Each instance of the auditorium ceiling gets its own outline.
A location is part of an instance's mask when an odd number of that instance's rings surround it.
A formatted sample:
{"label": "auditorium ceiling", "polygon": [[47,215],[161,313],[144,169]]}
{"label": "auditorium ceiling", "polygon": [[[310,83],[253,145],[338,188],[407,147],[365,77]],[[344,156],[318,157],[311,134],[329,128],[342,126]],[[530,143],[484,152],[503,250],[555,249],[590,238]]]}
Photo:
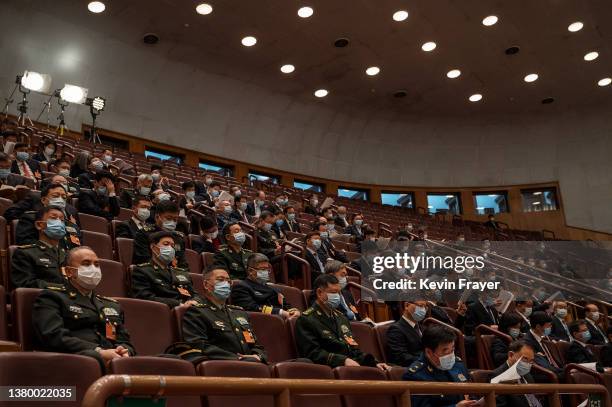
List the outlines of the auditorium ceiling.
{"label": "auditorium ceiling", "polygon": [[[229,0],[207,0],[214,10],[208,15],[196,14],[196,6],[203,2],[187,0],[105,0],[106,10],[98,15],[87,10],[88,0],[7,0],[15,7],[26,11],[47,13],[110,39],[128,43],[191,67],[267,88],[299,100],[309,100],[343,109],[367,109],[395,115],[457,115],[555,112],[612,104],[612,85],[599,86],[598,81],[612,76],[612,7],[609,0]],[[145,44],[142,37],[148,33],[155,33],[160,39],[156,45]],[[315,12],[308,18],[298,17],[298,8],[309,6]],[[254,36],[258,42],[252,47],[244,47],[240,41],[247,36]],[[404,21],[394,21],[394,13],[401,10],[409,12]],[[497,23],[489,26],[482,24],[486,16],[497,16]],[[286,64],[293,64],[296,70],[286,75],[279,69]],[[580,31],[572,32],[567,28],[576,21],[584,24]],[[429,41],[437,44],[432,52],[423,51],[422,46]],[[368,67],[378,67],[381,71],[373,77],[365,73]],[[66,30],[67,41],[75,32],[64,27],[49,27],[53,30]],[[330,92],[323,99],[313,96],[319,88]],[[348,38],[348,45],[338,48],[334,43],[341,38]],[[585,62],[585,55],[597,51],[598,58]],[[450,79],[447,72],[460,69],[460,76]],[[525,82],[525,76],[537,73],[537,81]],[[470,103],[469,98],[475,94],[483,95],[481,100]],[[510,47],[518,47],[518,52],[508,55]],[[542,103],[550,97],[553,103]]]}

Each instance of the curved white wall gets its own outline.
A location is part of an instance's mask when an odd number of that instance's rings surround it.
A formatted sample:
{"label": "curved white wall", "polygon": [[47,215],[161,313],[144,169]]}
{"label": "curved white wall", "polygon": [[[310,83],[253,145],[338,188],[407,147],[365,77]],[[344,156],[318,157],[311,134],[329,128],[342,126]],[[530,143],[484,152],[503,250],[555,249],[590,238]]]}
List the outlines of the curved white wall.
{"label": "curved white wall", "polygon": [[[126,44],[43,14],[29,14],[10,7],[1,9],[0,22],[4,34],[0,38],[0,82],[4,99],[16,74],[28,69],[52,74],[55,88],[66,82],[89,87],[91,96],[99,94],[109,99],[108,109],[98,118],[101,127],[211,154],[303,174],[339,180],[389,185],[432,186],[490,186],[559,181],[568,225],[612,233],[612,120],[607,109],[575,111],[558,116],[525,116],[473,118],[397,118],[338,112],[321,103],[293,99],[229,77],[215,75],[166,59],[137,44]],[[87,108],[71,106],[67,115],[68,127],[79,128],[82,121],[90,122]],[[35,118],[41,109],[43,97],[32,95],[30,115]],[[58,115],[54,105],[52,123]],[[21,34],[21,26],[31,27]]]}

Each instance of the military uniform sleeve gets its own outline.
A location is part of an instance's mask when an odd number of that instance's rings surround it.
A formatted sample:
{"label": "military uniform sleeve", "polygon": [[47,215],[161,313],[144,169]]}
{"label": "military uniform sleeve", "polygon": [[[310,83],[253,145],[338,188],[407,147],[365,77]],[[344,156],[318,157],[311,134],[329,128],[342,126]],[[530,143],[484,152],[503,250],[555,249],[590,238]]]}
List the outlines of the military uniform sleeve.
{"label": "military uniform sleeve", "polygon": [[125,322],[124,313],[122,309],[120,315],[121,320],[121,324],[117,327],[116,338],[116,344],[128,349],[130,356],[134,356],[137,354],[135,349],[133,345],[130,341],[129,333],[125,327]]}
{"label": "military uniform sleeve", "polygon": [[17,249],[12,257],[11,268],[11,281],[14,288],[38,288],[42,289],[47,288],[47,281],[36,278],[36,266],[28,255],[24,249]]}
{"label": "military uniform sleeve", "polygon": [[70,331],[65,328],[63,318],[61,312],[61,299],[54,293],[50,291],[43,291],[35,301],[33,307],[32,316],[34,331],[39,343],[44,345],[46,350],[67,353],[75,353],[87,350],[94,350],[100,344],[86,341],[72,335]]}
{"label": "military uniform sleeve", "polygon": [[209,340],[208,331],[206,320],[201,314],[201,309],[197,306],[191,306],[185,313],[182,323],[183,339],[193,347],[200,350],[202,354],[212,360],[238,360],[238,355],[211,344]]}
{"label": "military uniform sleeve", "polygon": [[156,296],[152,287],[153,283],[151,276],[144,267],[140,267],[136,266],[133,271],[131,277],[132,294],[134,298],[153,301],[163,303],[172,308],[180,305],[180,301],[172,298],[165,298]]}
{"label": "military uniform sleeve", "polygon": [[248,288],[241,284],[237,284],[232,287],[231,298],[232,304],[239,306],[246,311],[259,312],[270,314],[279,314],[281,309],[281,308],[260,304],[258,304],[252,294]]}
{"label": "military uniform sleeve", "polygon": [[328,352],[322,348],[319,342],[319,335],[316,328],[308,318],[304,316],[300,316],[296,322],[296,343],[300,356],[307,358],[318,364],[328,365],[333,368],[340,366],[343,366],[347,356],[341,354]]}
{"label": "military uniform sleeve", "polygon": [[213,266],[216,267],[221,267],[226,269],[230,272],[230,266],[227,262],[227,261],[226,257],[220,252],[218,252],[214,254],[213,261]]}
{"label": "military uniform sleeve", "polygon": [[134,241],[134,247],[132,263],[137,264],[145,263],[149,261],[151,256],[149,244],[148,234],[141,230],[136,234]]}
{"label": "military uniform sleeve", "polygon": [[131,231],[127,222],[123,222],[119,224],[118,224],[116,228],[116,237],[118,237],[131,239],[135,238],[132,236]]}

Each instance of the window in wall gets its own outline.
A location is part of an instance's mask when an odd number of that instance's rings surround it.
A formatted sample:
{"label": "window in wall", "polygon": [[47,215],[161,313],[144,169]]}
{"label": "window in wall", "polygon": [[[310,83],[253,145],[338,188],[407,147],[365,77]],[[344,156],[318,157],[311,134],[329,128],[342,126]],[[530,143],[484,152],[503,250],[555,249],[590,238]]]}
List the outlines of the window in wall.
{"label": "window in wall", "polygon": [[184,160],[184,155],[175,153],[146,146],[145,149],[145,157],[153,157],[158,158],[161,160],[171,161],[181,165]]}
{"label": "window in wall", "polygon": [[324,192],[324,185],[322,184],[313,183],[304,181],[294,180],[293,187],[299,189],[310,192],[316,193],[320,193]]}
{"label": "window in wall", "polygon": [[539,189],[521,190],[523,205],[523,212],[531,212],[550,211],[558,209],[558,202],[556,188],[543,188]]}
{"label": "window in wall", "polygon": [[249,171],[248,177],[250,181],[270,182],[274,184],[280,184],[280,177],[274,175],[257,172],[253,171]]}
{"label": "window in wall", "polygon": [[338,195],[339,197],[343,197],[351,199],[362,200],[366,201],[368,200],[368,196],[369,194],[367,190],[356,189],[352,188],[339,187],[338,190]]}
{"label": "window in wall", "polygon": [[406,193],[396,192],[384,192],[384,190],[381,194],[381,198],[382,204],[402,207],[409,208],[414,208],[414,193],[410,192]]}
{"label": "window in wall", "polygon": [[229,166],[226,166],[207,161],[199,161],[199,168],[203,169],[209,172],[213,172],[223,176],[229,177],[233,176],[233,168]]}
{"label": "window in wall", "polygon": [[427,195],[428,203],[428,213],[438,213],[461,214],[460,193],[431,193]]}
{"label": "window in wall", "polygon": [[484,215],[494,214],[498,213],[509,212],[507,194],[504,190],[499,192],[484,192],[474,193],[474,201],[477,214]]}

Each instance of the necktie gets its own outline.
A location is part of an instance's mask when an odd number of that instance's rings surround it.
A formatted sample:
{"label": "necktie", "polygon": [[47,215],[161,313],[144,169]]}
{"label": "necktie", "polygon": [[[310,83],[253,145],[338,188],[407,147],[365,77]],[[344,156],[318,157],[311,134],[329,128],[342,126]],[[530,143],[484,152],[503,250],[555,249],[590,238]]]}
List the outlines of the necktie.
{"label": "necktie", "polygon": [[558,365],[552,356],[546,345],[544,343],[540,343],[541,346],[547,358],[551,365],[557,368],[559,367]]}
{"label": "necktie", "polygon": [[[534,394],[525,394],[526,399],[530,407],[542,407],[541,404],[537,398]],[[522,383],[527,384],[529,383],[523,378],[521,380]]]}
{"label": "necktie", "polygon": [[416,331],[420,338],[421,336],[422,338],[422,332],[420,328],[418,323],[416,323],[414,328],[415,328]]}
{"label": "necktie", "polygon": [[29,167],[24,160],[21,164],[22,166],[22,171],[24,176],[28,178],[33,178],[33,175]]}

